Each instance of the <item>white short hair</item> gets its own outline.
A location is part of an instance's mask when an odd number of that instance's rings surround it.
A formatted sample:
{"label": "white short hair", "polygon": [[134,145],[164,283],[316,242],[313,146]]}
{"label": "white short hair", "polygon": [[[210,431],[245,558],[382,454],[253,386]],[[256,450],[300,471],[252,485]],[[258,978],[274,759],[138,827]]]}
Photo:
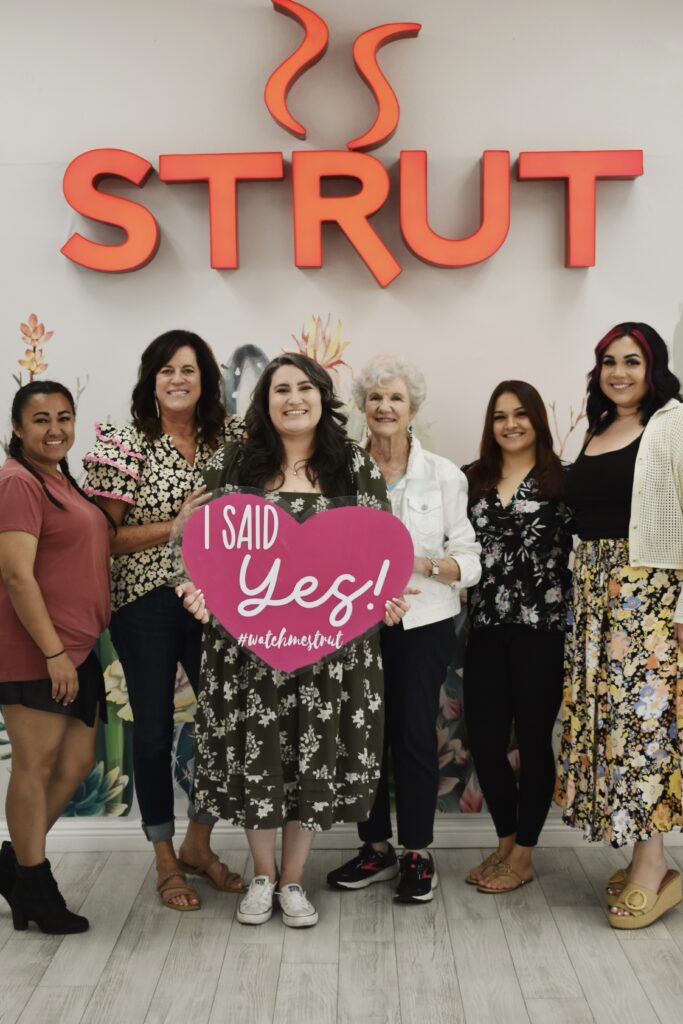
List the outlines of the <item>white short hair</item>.
{"label": "white short hair", "polygon": [[364,412],[367,393],[372,387],[385,384],[390,381],[397,378],[401,379],[405,384],[411,408],[415,412],[419,409],[426,397],[426,382],[423,374],[416,366],[403,357],[383,354],[375,357],[367,364],[363,368],[354,380],[352,389],[353,397],[358,408]]}

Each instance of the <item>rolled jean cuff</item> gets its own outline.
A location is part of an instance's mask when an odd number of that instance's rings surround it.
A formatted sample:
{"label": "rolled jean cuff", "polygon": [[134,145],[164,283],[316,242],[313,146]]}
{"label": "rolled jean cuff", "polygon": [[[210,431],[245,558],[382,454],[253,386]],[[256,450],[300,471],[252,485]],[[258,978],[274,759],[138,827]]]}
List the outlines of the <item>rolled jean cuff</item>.
{"label": "rolled jean cuff", "polygon": [[169,841],[173,838],[175,831],[174,820],[173,819],[163,823],[152,825],[147,825],[142,821],[142,828],[145,835],[148,840],[152,843]]}
{"label": "rolled jean cuff", "polygon": [[209,812],[197,811],[192,800],[188,804],[188,811],[187,811],[189,820],[205,825],[214,825],[218,818]]}

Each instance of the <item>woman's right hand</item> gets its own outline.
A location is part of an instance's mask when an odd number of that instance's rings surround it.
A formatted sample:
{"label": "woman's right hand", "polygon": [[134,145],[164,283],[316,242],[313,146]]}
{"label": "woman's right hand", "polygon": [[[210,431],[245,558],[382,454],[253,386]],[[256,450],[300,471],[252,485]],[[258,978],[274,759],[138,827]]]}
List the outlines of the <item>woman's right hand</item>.
{"label": "woman's right hand", "polygon": [[187,496],[175,518],[171,521],[170,540],[175,540],[181,536],[185,524],[194,511],[207,501],[208,496],[206,492],[206,485],[202,484],[201,486]]}
{"label": "woman's right hand", "polygon": [[55,701],[67,705],[73,702],[78,692],[79,688],[77,672],[68,654],[64,652],[58,656],[48,660],[47,665],[49,676],[52,686],[52,696]]}

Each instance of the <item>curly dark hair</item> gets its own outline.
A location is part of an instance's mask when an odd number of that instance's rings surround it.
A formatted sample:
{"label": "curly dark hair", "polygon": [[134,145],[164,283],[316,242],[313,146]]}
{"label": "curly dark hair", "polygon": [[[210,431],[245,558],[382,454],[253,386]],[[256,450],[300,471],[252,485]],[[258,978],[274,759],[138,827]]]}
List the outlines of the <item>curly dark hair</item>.
{"label": "curly dark hair", "polygon": [[293,366],[302,371],[320,392],[322,404],[322,414],[315,433],[315,451],[306,466],[306,476],[312,484],[318,483],[323,493],[329,497],[351,494],[352,480],[348,465],[348,447],[350,443],[345,432],[346,416],[341,412],[342,402],[335,396],[333,382],[326,370],[313,359],[298,353],[286,353],[271,360],[264,369],[256,385],[250,405],[245,415],[247,438],[240,460],[238,478],[241,485],[263,489],[273,481],[276,489],[284,480],[283,470],[284,452],[282,441],[270,418],[269,411],[269,392],[273,375],[281,366]]}
{"label": "curly dark hair", "polygon": [[[67,401],[75,418],[75,403],[71,391],[59,382],[44,380],[31,382],[19,389],[14,396],[11,409],[11,418],[13,426],[21,423],[22,412],[32,396],[42,394],[48,395],[57,394],[62,395]],[[64,505],[54,496],[46,485],[44,477],[32,463],[25,457],[21,438],[13,431],[8,447],[8,455],[21,464],[40,484],[48,500],[59,509],[65,510]],[[66,456],[59,463],[59,467],[68,483],[86,500],[98,507],[114,531],[116,531],[116,524],[110,515],[98,506],[93,498],[85,493],[71,474]]]}
{"label": "curly dark hair", "polygon": [[149,344],[142,354],[137,381],[132,394],[131,411],[133,423],[149,441],[157,440],[162,434],[160,418],[155,400],[156,375],[166,365],[180,347],[189,346],[195,353],[201,376],[201,393],[195,412],[198,432],[211,450],[215,450],[223,440],[226,411],[222,398],[220,369],[209,346],[199,335],[186,330],[174,329],[160,335]]}
{"label": "curly dark hair", "polygon": [[536,435],[536,460],[533,472],[540,496],[545,499],[556,500],[563,494],[564,474],[560,457],[555,453],[545,405],[538,391],[529,383],[517,380],[507,380],[498,384],[491,395],[486,412],[480,448],[480,458],[466,469],[470,488],[470,502],[485,492],[498,485],[502,474],[503,453],[494,436],[493,423],[497,399],[504,393],[513,393],[526,411]]}
{"label": "curly dark hair", "polygon": [[648,324],[640,322],[623,322],[612,328],[598,343],[595,349],[596,363],[588,375],[587,402],[587,413],[589,432],[599,434],[614,421],[616,414],[616,405],[605,396],[600,387],[600,373],[605,352],[612,342],[626,336],[632,337],[641,350],[646,362],[646,379],[648,390],[640,405],[641,422],[645,426],[652,415],[672,398],[682,401],[680,380],[669,368],[668,350],[665,342],[656,330]]}

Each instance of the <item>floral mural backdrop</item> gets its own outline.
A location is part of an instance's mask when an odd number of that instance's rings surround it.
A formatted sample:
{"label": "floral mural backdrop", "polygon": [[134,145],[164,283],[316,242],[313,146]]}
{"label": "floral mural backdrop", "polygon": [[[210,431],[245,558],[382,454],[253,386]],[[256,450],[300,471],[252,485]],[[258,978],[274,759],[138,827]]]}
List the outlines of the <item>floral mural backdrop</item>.
{"label": "floral mural backdrop", "polygon": [[[107,631],[99,640],[97,652],[104,672],[107,699],[108,723],[98,725],[95,766],[64,812],[65,817],[102,816],[117,817],[129,815],[134,805],[132,754],[133,717],[128,698],[125,676]],[[440,691],[440,708],[436,726],[440,771],[439,810],[446,813],[483,811],[483,802],[473,765],[464,724],[462,671],[468,626],[465,606],[456,619],[456,641],[452,661]],[[343,338],[341,320],[332,329],[330,317],[311,315],[290,347],[315,359],[333,375],[348,418],[348,434],[362,442],[365,437],[365,418],[351,401],[352,365],[346,358],[351,342]],[[179,798],[190,793],[194,767],[194,725],[195,695],[183,670],[178,666],[175,690],[173,772]],[[236,348],[221,365],[227,411],[241,415],[246,411],[255,382],[271,356],[251,343]],[[33,312],[19,325],[19,343],[24,349],[22,358],[15,359],[21,370],[11,372],[17,387],[47,374],[46,347],[56,332],[47,329]],[[565,422],[554,401],[548,406],[560,454],[585,417],[585,407],[571,408]],[[11,768],[11,748],[0,713],[0,763]],[[429,447],[430,424],[419,414],[414,421],[414,429],[422,443]],[[76,404],[90,381],[88,374],[83,381],[79,376],[71,387]],[[519,760],[513,736],[508,757],[516,769]]]}

